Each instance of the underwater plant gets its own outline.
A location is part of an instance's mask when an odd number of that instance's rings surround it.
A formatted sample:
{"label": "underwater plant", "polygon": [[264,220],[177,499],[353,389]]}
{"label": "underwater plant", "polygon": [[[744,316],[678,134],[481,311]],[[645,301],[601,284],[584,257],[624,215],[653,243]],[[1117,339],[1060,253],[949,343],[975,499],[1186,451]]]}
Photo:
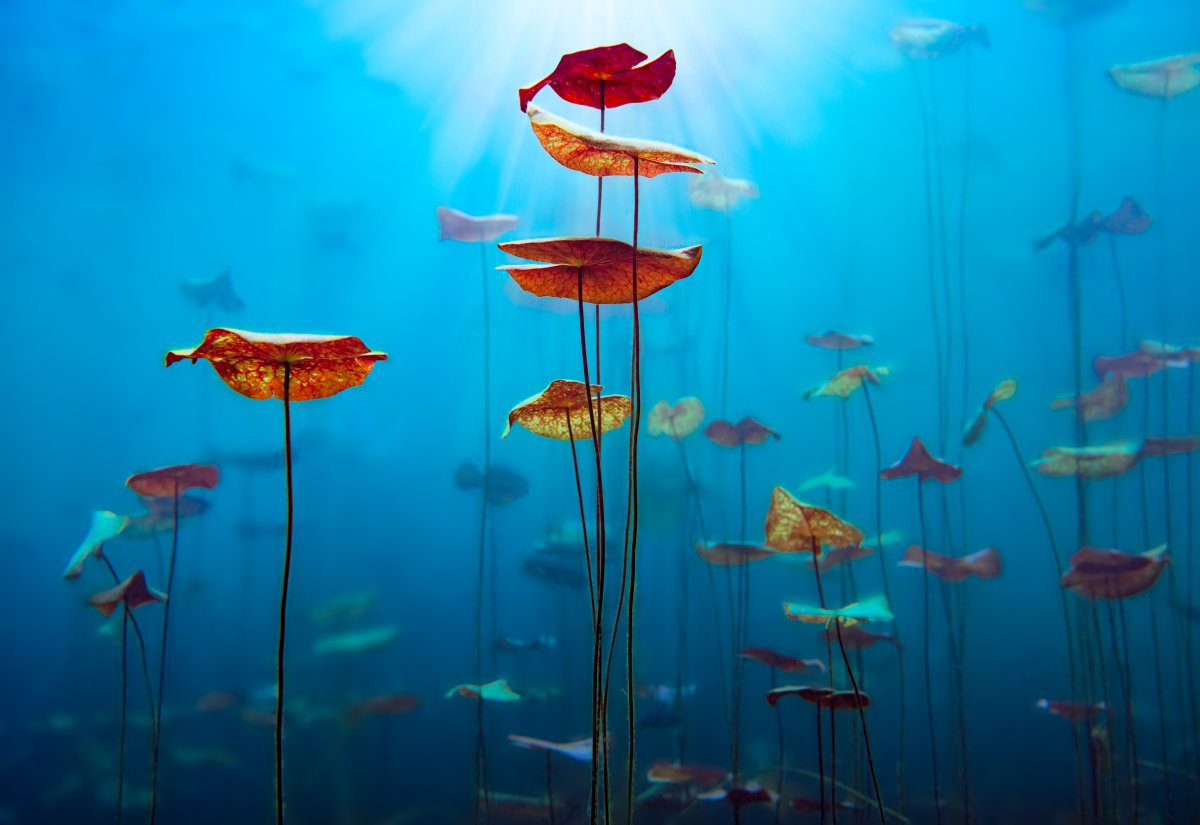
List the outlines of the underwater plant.
{"label": "underwater plant", "polygon": [[[476,574],[476,636],[475,640],[476,680],[483,679],[483,643],[484,583],[489,516],[494,468],[491,461],[491,406],[490,309],[488,292],[487,243],[516,228],[520,222],[516,215],[498,214],[478,217],[440,205],[436,211],[441,240],[478,243],[480,254],[480,279],[479,288],[482,305],[481,331],[482,341],[482,379],[483,467],[479,484],[481,495]],[[486,746],[484,734],[484,705],[479,703],[477,714],[476,749],[477,792],[482,792],[486,801],[487,788],[486,767]],[[496,609],[497,596],[493,563],[490,595],[493,609]]]}
{"label": "underwater plant", "polygon": [[276,656],[277,688],[275,715],[275,810],[277,823],[284,823],[283,747],[284,667],[287,597],[292,554],[294,511],[292,468],[291,403],[330,397],[346,389],[362,384],[376,363],[387,358],[386,353],[369,350],[358,337],[350,336],[267,334],[223,328],[209,329],[200,345],[191,349],[169,351],[164,358],[166,367],[183,360],[207,360],[225,383],[237,393],[255,400],[281,399],[283,403],[285,471],[287,506],[284,557],[279,613],[279,630]]}
{"label": "underwater plant", "polygon": [[[626,812],[632,816],[635,722],[633,681],[634,617],[637,564],[638,518],[638,434],[641,418],[640,325],[639,254],[639,179],[672,172],[701,173],[694,165],[714,162],[699,154],[664,143],[608,136],[603,133],[605,106],[656,99],[669,88],[674,77],[674,54],[669,52],[650,64],[638,65],[646,56],[624,44],[565,55],[553,74],[519,94],[521,106],[528,115],[533,132],[547,153],[564,167],[599,178],[596,229],[599,237],[603,177],[614,175],[632,175],[634,196],[629,301],[632,305],[631,386],[632,419],[629,452],[629,477],[622,580],[614,619],[607,671],[610,675],[622,609],[628,592],[626,661],[629,753],[627,764]],[[565,99],[601,109],[601,131],[597,132],[546,112],[528,102],[546,84]],[[601,743],[606,731],[608,676],[602,677],[602,654],[597,651],[594,664],[594,717],[593,731],[594,747],[591,808],[592,822],[597,816],[596,794],[598,757],[608,751]],[[591,427],[597,470],[596,556],[599,572],[603,573],[605,553],[600,433]],[[581,355],[584,365],[584,385],[591,386],[587,362],[583,307],[583,283],[579,280],[576,291],[580,323]],[[604,611],[603,586],[597,587],[596,624]],[[608,758],[604,762],[606,816],[608,808]],[[599,336],[599,312],[596,308],[596,329]]]}
{"label": "underwater plant", "polygon": [[[924,482],[931,479],[943,484],[951,483],[961,478],[962,470],[932,456],[919,437],[914,437],[906,454],[900,461],[879,473],[880,479],[891,480],[915,476],[917,480],[917,507],[922,547],[928,546],[923,490]],[[931,756],[934,803],[937,821],[941,821],[942,799],[940,793],[935,724],[931,692],[932,688],[929,647],[929,576],[923,576],[922,583],[924,658],[924,675],[927,717]],[[953,625],[948,614],[946,623],[953,659],[957,659],[958,648],[953,639]],[[963,726],[962,697],[957,696],[959,724]],[[949,614],[949,601],[943,588],[943,604]],[[965,739],[965,728],[960,727],[960,745]],[[968,804],[964,793],[964,808]],[[956,690],[960,684],[955,680]],[[962,766],[965,775],[965,761]],[[956,671],[959,664],[955,661]]]}
{"label": "underwater plant", "polygon": [[171,499],[172,537],[160,646],[156,717],[155,721],[150,800],[150,822],[155,821],[157,808],[157,784],[162,723],[162,715],[170,612],[178,544],[179,506],[180,495],[192,488],[214,489],[219,482],[220,476],[217,467],[213,465],[187,464],[166,467],[131,475],[125,485],[145,499],[156,500]]}
{"label": "underwater plant", "polygon": [[509,734],[508,739],[513,744],[524,749],[544,751],[545,757],[546,788],[550,825],[556,823],[555,803],[553,786],[552,755],[557,753],[575,761],[584,762],[592,762],[592,739],[586,738],[564,743],[557,743],[531,737],[513,734]]}
{"label": "underwater plant", "polygon": [[[146,604],[161,603],[167,600],[166,595],[150,589],[146,586],[144,574],[140,569],[113,587],[95,594],[88,599],[88,603],[106,617],[111,616],[119,605],[122,612],[121,651],[121,688],[116,803],[116,820],[119,825],[123,817],[124,764],[127,708],[127,629],[133,617],[131,611]],[[142,649],[143,663],[145,667],[145,651],[143,642]],[[156,735],[158,724],[156,720],[153,727]],[[150,701],[153,713],[153,694]],[[141,641],[140,628],[137,633]]]}
{"label": "underwater plant", "polygon": [[[821,577],[819,558],[825,547],[843,548],[862,543],[864,536],[858,528],[825,509],[799,501],[782,487],[775,487],[765,524],[766,544],[782,553],[810,553],[820,605],[819,609],[784,603],[784,613],[789,619],[833,625],[846,674],[856,697],[860,697],[860,690],[840,632],[843,622],[890,621],[894,617],[885,596],[877,596],[836,609],[827,608]],[[860,698],[857,705],[865,750],[876,803],[881,822],[887,821],[876,773],[863,703]],[[830,713],[831,760],[830,769],[831,788],[836,790],[836,730],[833,705],[828,705]],[[827,636],[827,657],[829,661],[829,690],[835,691],[832,640]],[[824,809],[824,782],[822,778],[822,813]],[[832,808],[835,824],[837,819],[835,803]],[[818,729],[818,752],[822,748]]]}

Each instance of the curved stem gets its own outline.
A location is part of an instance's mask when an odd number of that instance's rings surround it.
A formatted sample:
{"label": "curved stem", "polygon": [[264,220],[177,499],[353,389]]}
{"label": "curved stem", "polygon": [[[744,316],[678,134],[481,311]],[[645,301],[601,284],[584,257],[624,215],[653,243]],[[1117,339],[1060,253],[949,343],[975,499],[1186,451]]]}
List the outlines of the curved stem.
{"label": "curved stem", "polygon": [[279,628],[276,660],[277,680],[277,691],[275,721],[275,816],[277,825],[283,825],[285,817],[283,773],[283,737],[285,689],[285,674],[284,663],[286,628],[286,613],[292,553],[294,513],[290,402],[290,385],[291,369],[290,364],[284,363],[284,395],[283,399],[285,456],[286,500],[286,528],[285,551],[279,610]]}
{"label": "curved stem", "polygon": [[[872,433],[875,459],[875,514],[876,554],[878,558],[885,597],[892,604],[889,580],[882,539],[882,454],[878,426],[867,382],[863,382],[862,389]],[[902,641],[897,619],[894,615],[891,623],[898,663],[899,681],[899,702],[898,749],[896,771],[897,789],[900,811],[905,810],[906,788],[904,773],[905,755],[906,710],[905,670]]]}

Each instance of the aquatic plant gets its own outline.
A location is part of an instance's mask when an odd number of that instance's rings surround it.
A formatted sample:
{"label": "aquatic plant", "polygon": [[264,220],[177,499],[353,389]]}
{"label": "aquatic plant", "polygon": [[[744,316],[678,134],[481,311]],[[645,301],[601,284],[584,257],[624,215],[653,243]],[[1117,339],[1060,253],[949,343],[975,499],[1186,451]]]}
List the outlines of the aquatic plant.
{"label": "aquatic plant", "polygon": [[[775,487],[764,527],[767,545],[783,553],[811,553],[813,568],[820,604],[819,608],[798,608],[794,605],[784,604],[784,613],[790,619],[830,623],[834,626],[845,670],[856,698],[860,692],[840,631],[843,622],[890,621],[893,617],[885,597],[878,596],[834,610],[827,609],[818,558],[825,546],[844,547],[861,544],[864,537],[860,530],[827,510],[799,501],[782,487]],[[860,701],[858,706],[861,729],[876,802],[881,822],[886,820],[876,772],[863,705]],[[836,728],[833,715],[834,708],[829,705],[831,745],[831,788],[836,788]],[[829,689],[834,690],[834,672],[831,640],[827,637],[827,657],[830,662]],[[822,812],[824,812],[824,784],[822,779]],[[837,817],[835,804],[832,810],[835,825]],[[818,752],[822,748],[818,728]]]}
{"label": "aquatic plant", "polygon": [[369,350],[358,337],[348,336],[268,334],[213,327],[195,349],[169,351],[164,358],[166,367],[183,360],[207,360],[225,383],[239,394],[255,400],[281,399],[283,403],[285,471],[287,504],[285,549],[279,610],[279,631],[276,657],[277,691],[275,714],[275,810],[277,823],[284,823],[283,751],[284,663],[287,600],[292,551],[294,512],[292,471],[291,402],[326,398],[363,383],[375,364],[388,358],[385,353]]}
{"label": "aquatic plant", "polygon": [[[630,175],[634,178],[633,229],[630,270],[633,329],[631,352],[631,399],[633,407],[629,454],[629,477],[622,584],[618,598],[607,670],[610,674],[616,634],[628,590],[628,610],[626,656],[628,710],[627,815],[632,817],[635,722],[633,681],[634,615],[636,585],[638,522],[638,477],[637,444],[641,417],[639,279],[638,271],[639,179],[672,172],[701,173],[692,164],[712,163],[711,159],[669,144],[608,136],[603,133],[603,115],[609,93],[621,104],[656,99],[670,86],[674,76],[674,55],[669,52],[645,68],[637,65],[645,56],[624,44],[565,56],[554,73],[520,94],[522,109],[528,114],[534,134],[550,156],[567,168],[601,178],[612,175]],[[596,132],[530,105],[529,101],[543,85],[550,85],[561,97],[601,108],[601,132]],[[601,688],[602,653],[597,642],[594,666],[594,741],[591,817],[596,822],[596,766],[601,752],[608,753],[600,741],[606,728],[607,675]],[[597,470],[597,565],[602,576],[605,547],[599,432],[592,428]],[[583,283],[578,281],[576,293],[580,323],[581,354],[584,364],[584,385],[592,385],[588,373],[583,308]],[[603,611],[603,579],[597,589],[597,624]],[[598,184],[596,235],[600,235],[600,212],[603,188]],[[606,813],[608,798],[608,759],[604,763]]]}
{"label": "aquatic plant", "polygon": [[[918,436],[914,437],[907,452],[900,461],[879,473],[880,479],[891,480],[912,477],[917,477],[917,507],[921,536],[921,547],[928,547],[928,536],[926,524],[923,489],[925,480],[934,480],[944,484],[956,482],[962,475],[961,469],[933,457]],[[932,777],[934,801],[937,820],[940,824],[942,800],[940,793],[935,724],[931,692],[932,686],[929,646],[929,577],[925,575],[922,579],[923,629],[924,648],[923,657],[927,719],[931,753]],[[952,656],[957,670],[957,646],[954,641],[952,623],[948,614],[946,622]],[[962,726],[963,707],[962,697],[958,696],[959,722]],[[943,588],[943,603],[949,615],[949,601]],[[955,679],[955,687],[960,685]]]}
{"label": "aquatic plant", "polygon": [[[449,239],[462,242],[478,242],[480,255],[480,278],[479,287],[482,305],[481,323],[483,375],[482,398],[483,468],[480,481],[481,494],[476,573],[476,636],[475,640],[476,680],[483,680],[483,646],[484,579],[490,498],[493,469],[491,459],[491,407],[490,314],[487,261],[487,243],[516,228],[521,222],[516,215],[498,214],[476,217],[452,208],[438,206],[439,240]],[[486,744],[484,734],[484,705],[479,703],[476,723],[476,791],[484,793],[485,803],[488,786],[486,772]],[[493,562],[493,575],[491,581],[491,601],[495,611],[497,598]]]}
{"label": "aquatic plant", "polygon": [[[133,618],[131,611],[144,605],[168,601],[166,595],[147,588],[143,571],[137,570],[134,574],[110,588],[95,594],[88,599],[88,603],[106,617],[111,616],[120,604],[121,614],[121,688],[116,803],[116,820],[119,825],[123,816],[123,801],[125,746],[127,707],[127,629]],[[139,627],[137,633],[142,645],[143,668],[145,669],[145,648]],[[152,715],[154,712],[154,700],[152,692],[150,698]],[[154,724],[154,733],[157,738],[158,720]],[[146,671],[148,691],[149,690],[148,671]]]}
{"label": "aquatic plant", "polygon": [[160,645],[156,717],[155,721],[150,802],[150,822],[155,821],[157,808],[157,783],[159,763],[158,757],[162,726],[162,715],[171,600],[176,569],[176,557],[178,544],[179,500],[183,493],[192,488],[214,489],[219,482],[220,476],[217,467],[213,465],[187,464],[165,467],[132,475],[126,480],[125,485],[145,499],[156,500],[171,499],[172,537]]}
{"label": "aquatic plant", "polygon": [[593,744],[590,738],[563,743],[557,743],[531,737],[513,734],[509,734],[508,738],[510,742],[520,748],[543,751],[545,755],[546,788],[549,812],[549,818],[551,825],[556,822],[555,803],[553,786],[552,759],[553,754],[557,753],[575,761],[584,762],[591,762]]}

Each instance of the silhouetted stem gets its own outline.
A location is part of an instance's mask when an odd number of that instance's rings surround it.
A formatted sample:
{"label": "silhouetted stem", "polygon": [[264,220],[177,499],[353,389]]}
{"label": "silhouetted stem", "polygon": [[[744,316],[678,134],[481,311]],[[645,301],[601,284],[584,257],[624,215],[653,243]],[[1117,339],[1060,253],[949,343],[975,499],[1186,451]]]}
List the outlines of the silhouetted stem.
{"label": "silhouetted stem", "polygon": [[[933,791],[936,821],[941,824],[941,802],[937,753],[936,730],[931,691],[932,685],[929,645],[929,577],[927,571],[923,571],[922,579],[923,601],[923,659],[926,703],[931,755]],[[917,484],[917,503],[923,552],[928,552],[928,540],[924,510],[923,481],[918,477]]]}
{"label": "silhouetted stem", "polygon": [[116,798],[116,822],[120,825],[122,818],[123,796],[123,783],[125,752],[127,704],[127,636],[129,611],[126,603],[122,600],[121,667],[121,691],[118,772]]}
{"label": "silhouetted stem", "polygon": [[881,822],[885,824],[886,818],[873,760],[864,709],[862,703],[862,697],[847,654],[841,632],[841,621],[836,619],[834,621],[839,646],[848,677],[855,695],[856,705],[858,710],[871,779]]}
{"label": "silhouetted stem", "polygon": [[545,753],[546,783],[550,825],[555,825],[556,819],[553,785],[552,774],[552,754],[548,749]]}
{"label": "silhouetted stem", "polygon": [[178,479],[175,479],[173,492],[172,527],[172,542],[166,592],[167,598],[164,607],[158,678],[157,703],[155,711],[155,722],[153,732],[151,792],[149,821],[151,825],[156,821],[157,803],[157,784],[161,735],[161,720],[163,703],[170,610],[172,604],[173,582],[176,570],[176,559],[178,540],[178,526],[179,494]]}
{"label": "silhouetted stem", "polygon": [[[484,583],[491,470],[490,461],[491,450],[490,423],[490,323],[485,243],[480,241],[482,316],[483,402],[482,411],[484,439],[484,464],[478,542],[476,604],[475,669],[477,684],[483,684],[483,647]],[[474,819],[478,820],[480,800],[483,806],[485,821],[490,818],[490,802],[487,778],[487,763],[485,733],[485,703],[481,700],[476,705],[475,801],[476,810]],[[495,582],[493,577],[492,602],[496,601]]]}
{"label": "silhouetted stem", "polygon": [[275,721],[275,811],[277,825],[283,825],[285,817],[283,773],[283,737],[285,689],[284,679],[285,675],[284,661],[286,630],[286,613],[292,553],[294,509],[290,403],[290,387],[291,365],[284,363],[284,395],[283,400],[285,452],[286,504],[286,528],[285,551],[279,611],[279,628],[276,660],[277,682],[277,691]]}
{"label": "silhouetted stem", "polygon": [[[889,604],[893,604],[890,589],[889,578],[882,539],[882,454],[877,422],[867,381],[862,383],[862,390],[872,431],[875,460],[875,528],[877,543],[877,553],[885,596]],[[900,810],[905,809],[906,789],[904,778],[904,765],[906,718],[906,706],[905,673],[903,650],[897,619],[893,616],[892,623],[892,632],[896,639],[895,645],[899,671],[899,724],[898,729],[897,788]]]}

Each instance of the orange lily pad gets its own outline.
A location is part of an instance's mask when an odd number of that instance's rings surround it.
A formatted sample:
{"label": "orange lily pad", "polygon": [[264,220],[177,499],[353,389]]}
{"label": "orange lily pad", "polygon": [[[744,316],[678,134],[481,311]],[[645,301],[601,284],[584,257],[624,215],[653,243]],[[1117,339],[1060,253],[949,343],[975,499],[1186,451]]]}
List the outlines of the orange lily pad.
{"label": "orange lily pad", "polygon": [[165,366],[187,359],[194,363],[199,359],[207,359],[227,385],[242,395],[254,399],[284,398],[285,365],[290,367],[289,394],[290,401],[303,401],[329,397],[363,382],[376,362],[387,359],[387,354],[369,350],[358,337],[350,336],[335,336],[257,333],[225,328],[213,328],[208,331],[200,345],[190,350],[174,350],[166,353]]}
{"label": "orange lily pad", "polygon": [[595,176],[632,176],[634,172],[634,158],[638,160],[638,175],[649,178],[668,173],[677,172],[701,174],[694,164],[713,164],[713,160],[690,150],[662,142],[619,137],[592,130],[531,105],[527,111],[535,135],[549,155],[562,165],[572,170]]}
{"label": "orange lily pad", "polygon": [[531,86],[518,90],[521,110],[526,112],[529,102],[547,84],[565,101],[594,108],[609,108],[659,99],[669,88],[675,76],[676,62],[673,50],[669,50],[654,60],[647,63],[647,55],[625,43],[589,49],[563,55],[552,73]]}
{"label": "orange lily pad", "polygon": [[745,417],[735,425],[727,421],[719,419],[711,423],[705,430],[705,435],[720,446],[732,448],[744,445],[755,445],[762,444],[770,438],[778,440],[782,437],[776,432],[750,417]]}
{"label": "orange lily pad", "polygon": [[1054,477],[1077,476],[1086,479],[1107,478],[1125,473],[1136,465],[1141,456],[1138,446],[1132,442],[1122,441],[1106,445],[1082,448],[1060,447],[1048,448],[1033,464],[1041,474]]}
{"label": "orange lily pad", "polygon": [[963,474],[961,469],[933,457],[918,437],[914,437],[907,453],[899,462],[884,470],[880,474],[883,479],[892,480],[917,475],[922,483],[931,478],[941,483],[950,483],[957,480]]}
{"label": "orange lily pad", "polygon": [[[542,263],[501,266],[524,291],[540,297],[568,298],[574,301],[580,299],[580,279],[582,275],[582,302],[597,304],[627,304],[633,302],[633,246],[620,240],[590,237],[561,237],[501,243],[498,248],[512,255]],[[639,301],[692,274],[701,260],[702,246],[692,246],[673,250],[664,250],[639,247],[637,251],[637,293]]]}
{"label": "orange lily pad", "polygon": [[1157,581],[1170,560],[1166,553],[1168,546],[1164,544],[1140,554],[1127,554],[1111,549],[1083,547],[1070,559],[1070,569],[1062,576],[1062,586],[1083,597],[1095,599],[1116,600],[1138,595],[1150,589]]}
{"label": "orange lily pad", "polygon": [[1050,408],[1054,410],[1075,409],[1084,421],[1104,420],[1114,417],[1127,405],[1130,395],[1126,376],[1118,373],[1110,373],[1099,386],[1078,397],[1070,396],[1051,401]]}
{"label": "orange lily pad", "polygon": [[1108,70],[1111,78],[1121,88],[1141,95],[1171,99],[1200,85],[1200,53],[1193,53],[1139,63],[1114,66]]}
{"label": "orange lily pad", "polygon": [[899,564],[901,566],[922,568],[943,581],[955,583],[963,581],[972,576],[982,579],[991,579],[999,576],[1001,568],[998,551],[994,548],[986,548],[975,553],[958,558],[929,551],[914,544],[908,548]]}
{"label": "orange lily pad", "polygon": [[822,553],[819,563],[821,572],[825,572],[852,561],[868,557],[875,552],[875,548],[867,544],[856,544],[841,548],[832,548]]}
{"label": "orange lily pad", "polygon": [[105,616],[111,616],[121,602],[125,602],[127,608],[131,610],[146,604],[166,601],[166,595],[158,591],[149,589],[146,585],[144,573],[139,570],[115,586],[91,596],[87,602]]}
{"label": "orange lily pad", "polygon": [[782,553],[809,552],[819,555],[823,546],[842,548],[863,544],[864,535],[859,529],[839,518],[828,510],[799,501],[782,487],[776,487],[772,495],[772,499],[765,526],[766,545]]}
{"label": "orange lily pad", "polygon": [[776,551],[768,547],[753,544],[731,543],[716,543],[712,544],[697,542],[695,545],[698,555],[709,564],[719,566],[739,566],[764,559],[774,555]]}
{"label": "orange lily pad", "polygon": [[169,497],[174,498],[190,488],[212,489],[218,484],[220,476],[218,469],[215,465],[187,464],[166,467],[133,475],[126,480],[126,486],[141,496],[154,498]]}
{"label": "orange lily pad", "polygon": [[865,365],[860,365],[843,370],[835,375],[829,381],[817,388],[807,391],[804,395],[805,400],[820,396],[830,396],[848,399],[851,394],[862,386],[864,380],[876,386],[880,384],[880,377],[889,374],[888,368],[882,367],[873,369]]}
{"label": "orange lily pad", "polygon": [[483,216],[473,216],[450,207],[438,206],[437,217],[440,232],[439,239],[444,240],[448,239],[465,242],[479,242],[492,240],[516,228],[520,222],[519,216],[505,214],[495,214]]}
{"label": "orange lily pad", "polygon": [[665,435],[678,441],[692,434],[702,422],[706,412],[701,401],[694,397],[686,397],[678,400],[673,406],[664,400],[658,401],[650,411],[648,422],[648,429],[651,436]]}
{"label": "orange lily pad", "polygon": [[[602,434],[622,426],[631,414],[632,406],[629,397],[620,395],[600,396],[601,387],[593,384],[587,392],[582,382],[560,379],[555,379],[540,393],[525,400],[510,410],[502,436],[507,437],[514,423],[519,423],[532,433],[557,440],[579,440],[592,438],[591,417],[596,416]],[[589,397],[593,413],[588,414]]]}

